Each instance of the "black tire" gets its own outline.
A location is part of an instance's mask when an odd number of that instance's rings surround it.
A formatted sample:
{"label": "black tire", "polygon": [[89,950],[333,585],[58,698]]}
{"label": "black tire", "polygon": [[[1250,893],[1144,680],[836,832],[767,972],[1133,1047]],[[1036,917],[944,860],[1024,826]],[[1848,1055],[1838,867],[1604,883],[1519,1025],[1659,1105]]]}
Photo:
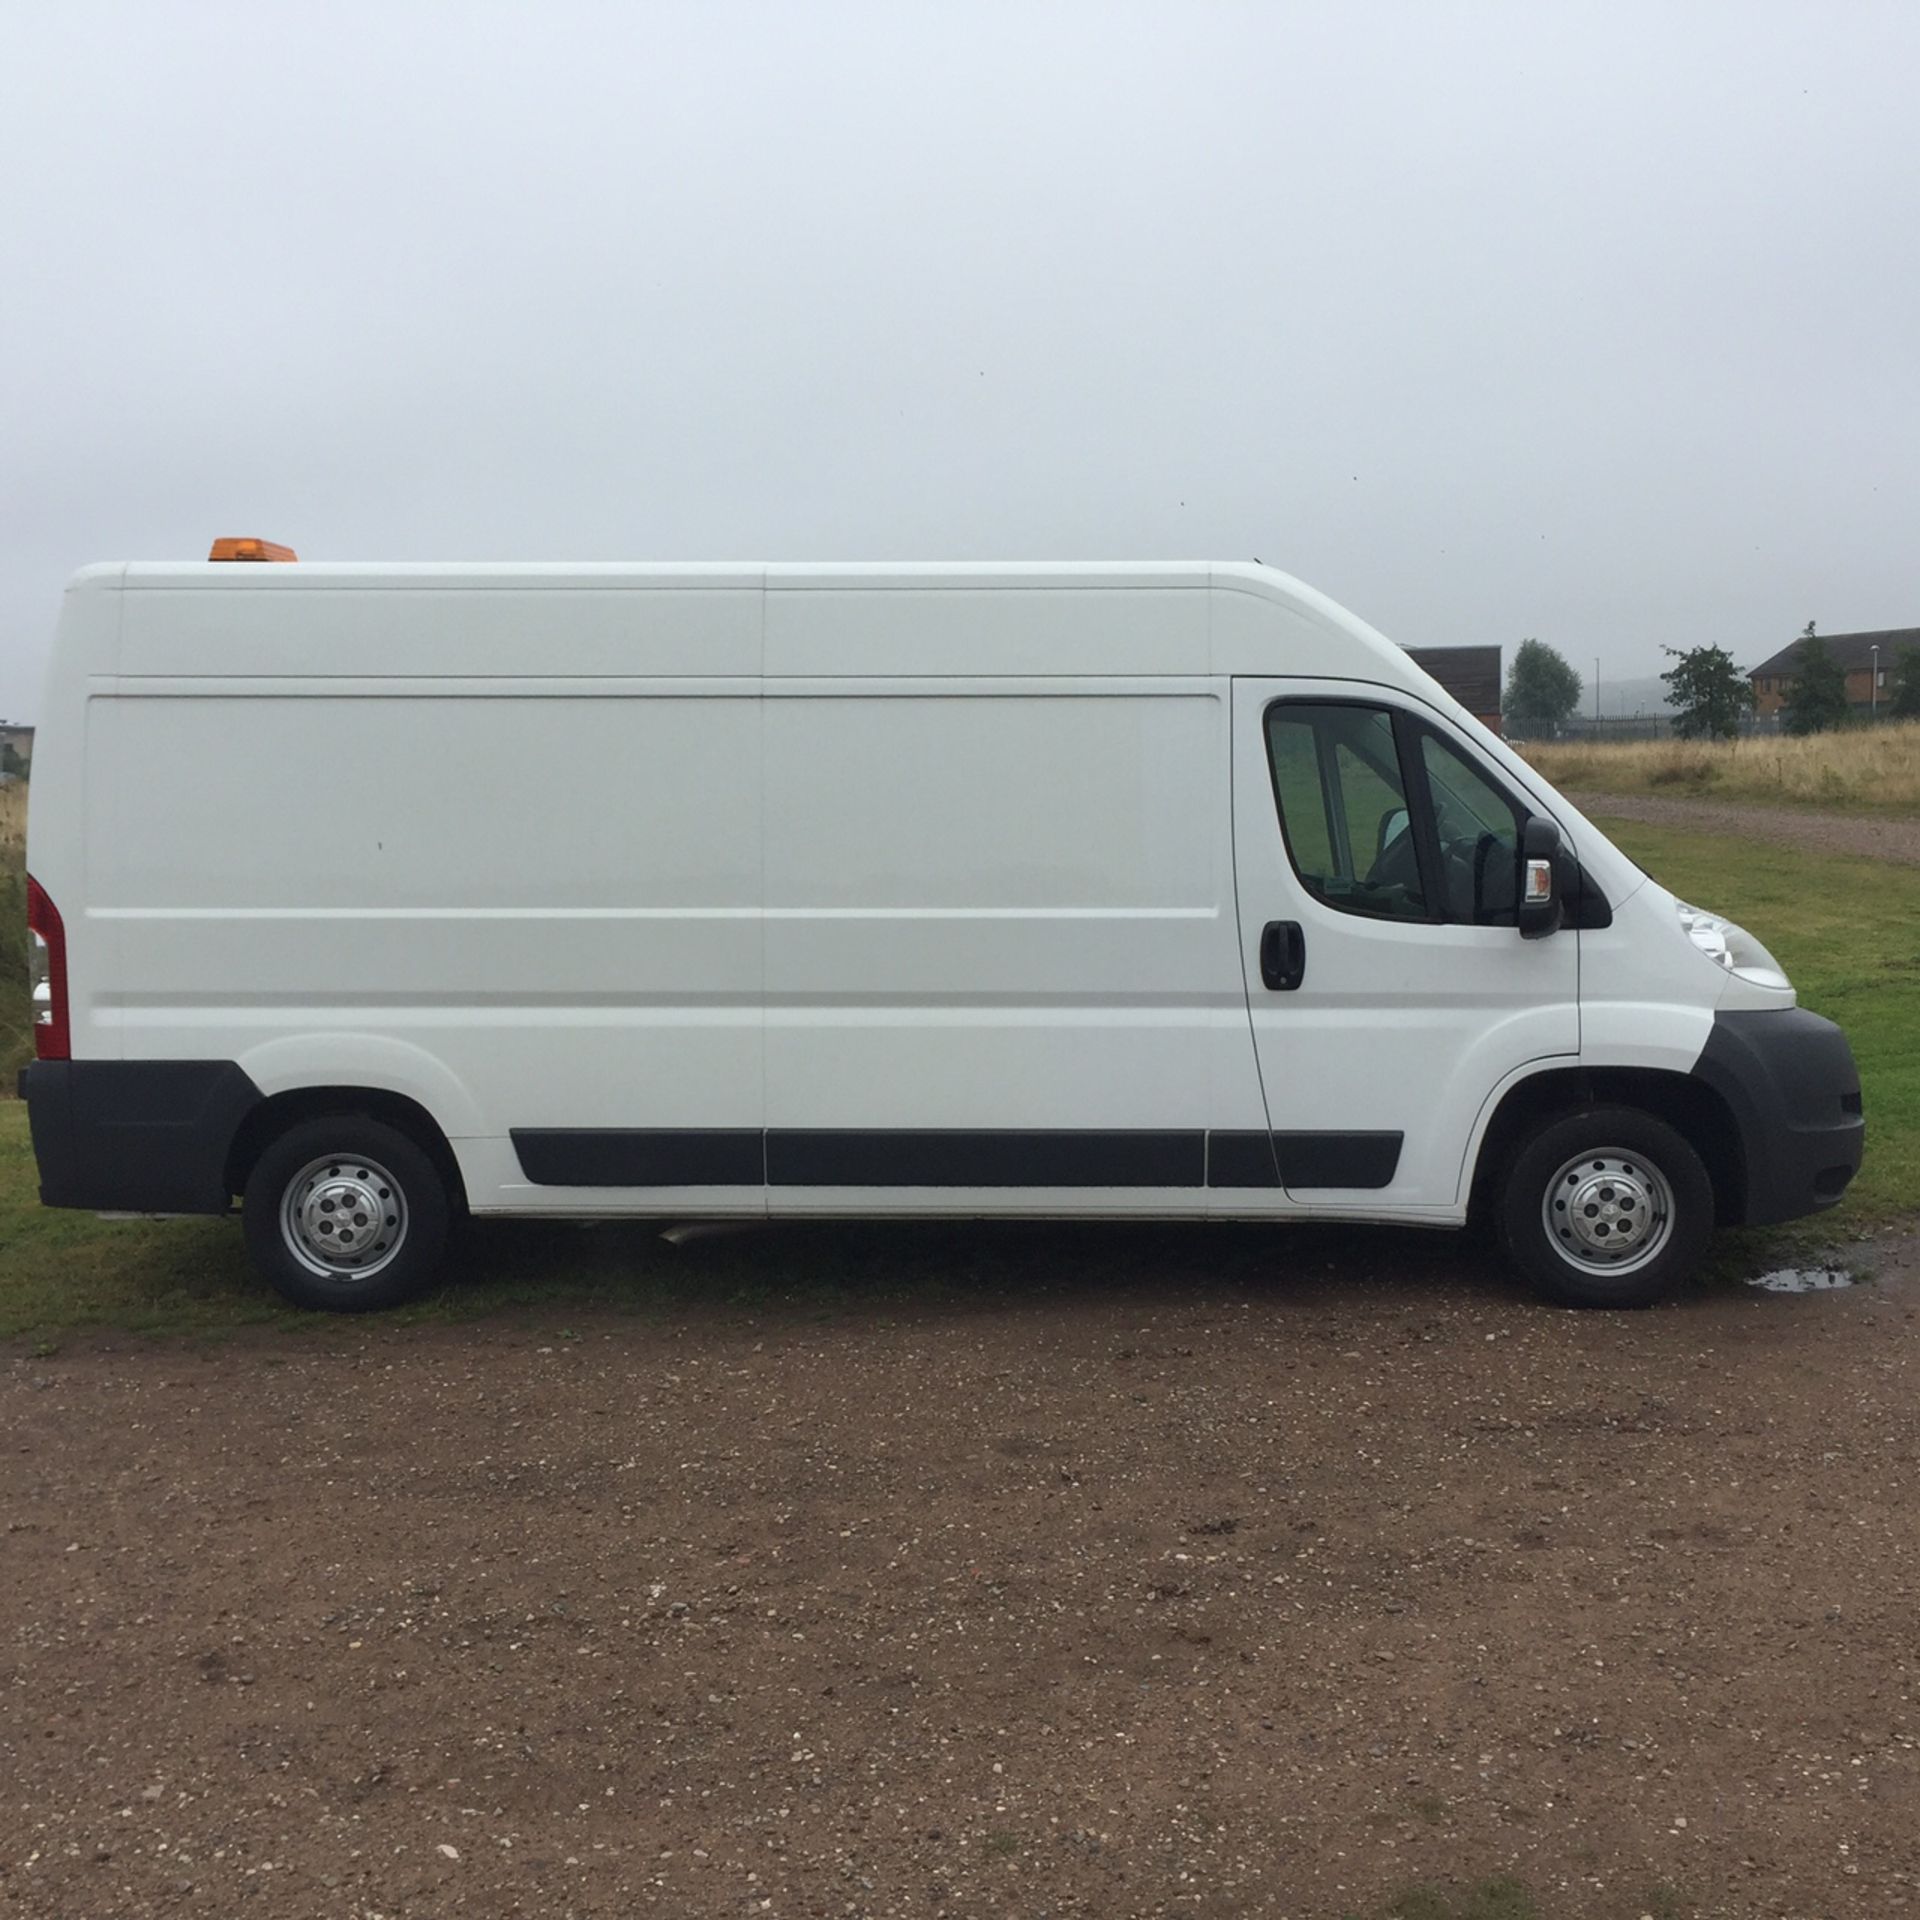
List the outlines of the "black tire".
{"label": "black tire", "polygon": [[1501,1185],[1497,1213],[1500,1236],[1509,1259],[1543,1296],[1565,1305],[1606,1308],[1643,1308],[1663,1298],[1697,1269],[1714,1229],[1715,1205],[1712,1181],[1694,1148],[1674,1129],[1641,1109],[1603,1105],[1567,1116],[1547,1126],[1517,1150]]}
{"label": "black tire", "polygon": [[301,1122],[267,1145],[244,1187],[242,1225],[255,1268],[289,1301],[303,1307],[335,1312],[369,1312],[415,1298],[435,1284],[454,1210],[446,1179],[427,1152],[405,1133],[363,1115],[344,1114]]}

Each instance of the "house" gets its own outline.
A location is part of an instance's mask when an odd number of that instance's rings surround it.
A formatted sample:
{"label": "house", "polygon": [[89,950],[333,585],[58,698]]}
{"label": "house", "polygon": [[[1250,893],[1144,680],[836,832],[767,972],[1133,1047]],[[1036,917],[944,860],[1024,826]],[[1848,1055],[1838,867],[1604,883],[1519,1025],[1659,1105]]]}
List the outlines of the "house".
{"label": "house", "polygon": [[[1907,648],[1920,648],[1920,627],[1818,636],[1845,674],[1848,702],[1855,708],[1867,712],[1887,700],[1901,652]],[[1796,640],[1749,672],[1759,716],[1776,715],[1785,702],[1794,679],[1800,640]]]}
{"label": "house", "polygon": [[13,773],[23,768],[32,758],[34,728],[29,725],[0,721],[0,772]]}
{"label": "house", "polygon": [[1489,645],[1406,649],[1410,658],[1497,736],[1501,731],[1502,647]]}

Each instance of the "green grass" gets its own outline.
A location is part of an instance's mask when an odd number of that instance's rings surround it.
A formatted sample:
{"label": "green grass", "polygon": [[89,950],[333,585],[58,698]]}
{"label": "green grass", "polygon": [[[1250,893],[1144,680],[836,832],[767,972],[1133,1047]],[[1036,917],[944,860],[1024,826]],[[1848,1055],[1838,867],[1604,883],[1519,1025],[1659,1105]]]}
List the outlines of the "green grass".
{"label": "green grass", "polygon": [[1524,1885],[1503,1875],[1452,1892],[1429,1886],[1412,1888],[1392,1901],[1383,1911],[1383,1920],[1542,1920],[1541,1911]]}
{"label": "green grass", "polygon": [[31,1058],[32,1045],[27,970],[26,898],[24,872],[15,859],[0,851],[0,1085],[10,1094],[18,1067]]}
{"label": "green grass", "polygon": [[[1766,1249],[1834,1239],[1913,1211],[1920,1188],[1920,871],[1618,821],[1608,827],[1622,848],[1683,897],[1740,920],[1771,947],[1795,979],[1803,1002],[1846,1026],[1863,1074],[1869,1129],[1867,1164],[1841,1209],[1772,1235],[1728,1236],[1727,1257],[1750,1271]],[[458,1284],[382,1323],[467,1318],[521,1307],[552,1316],[571,1304],[650,1314],[734,1303],[814,1316],[887,1299],[928,1300],[999,1285],[1031,1291],[1036,1276],[999,1271],[995,1245],[958,1229],[904,1240],[897,1229],[703,1243],[696,1257],[662,1246],[656,1226],[607,1226],[587,1232],[530,1223],[490,1225],[458,1259]],[[24,1108],[0,1099],[0,1338],[46,1341],[89,1328],[204,1334],[269,1323],[312,1332],[333,1322],[287,1309],[250,1274],[234,1221],[114,1222],[39,1207]],[[1147,1285],[1164,1247],[1143,1227],[1128,1234],[1127,1280]]]}
{"label": "green grass", "polygon": [[1598,822],[1618,845],[1681,899],[1739,922],[1771,948],[1794,982],[1802,1004],[1837,1021],[1846,1030],[1861,1071],[1868,1127],[1866,1163],[1841,1207],[1818,1218],[1813,1228],[1822,1238],[1912,1212],[1920,1200],[1920,869],[1864,859],[1842,858],[1675,829],[1604,818]]}
{"label": "green grass", "polygon": [[[1523,1883],[1505,1875],[1454,1887],[1429,1884],[1411,1887],[1372,1911],[1364,1920],[1559,1920],[1569,1909],[1541,1905]],[[1599,1910],[1607,1915],[1640,1916],[1642,1920],[1682,1920],[1695,1909],[1669,1887],[1661,1886],[1640,1895],[1617,1896],[1600,1910],[1583,1904],[1580,1911],[1592,1920]],[[1344,1920],[1363,1920],[1360,1914],[1349,1914]]]}

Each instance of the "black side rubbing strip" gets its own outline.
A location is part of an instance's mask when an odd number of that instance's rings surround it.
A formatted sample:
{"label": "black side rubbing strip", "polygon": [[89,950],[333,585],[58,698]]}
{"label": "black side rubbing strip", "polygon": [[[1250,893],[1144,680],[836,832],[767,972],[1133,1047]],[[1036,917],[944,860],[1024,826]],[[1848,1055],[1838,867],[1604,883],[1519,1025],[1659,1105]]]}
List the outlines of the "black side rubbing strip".
{"label": "black side rubbing strip", "polygon": [[536,1184],[590,1187],[783,1186],[1275,1189],[1279,1187],[1373,1189],[1391,1184],[1401,1150],[1402,1134],[1178,1130],[790,1130],[514,1129],[510,1135],[527,1178]]}
{"label": "black side rubbing strip", "polygon": [[1221,1131],[1209,1135],[1208,1184],[1215,1189],[1286,1188],[1378,1189],[1391,1184],[1404,1140],[1401,1132],[1293,1132]]}
{"label": "black side rubbing strip", "polygon": [[1201,1187],[1205,1181],[1205,1134],[1199,1131],[772,1130],[767,1137],[768,1181],[773,1186],[934,1187]]}
{"label": "black side rubbing strip", "polygon": [[1388,1186],[1394,1177],[1404,1138],[1402,1132],[1279,1132],[1272,1137],[1282,1183],[1289,1189],[1314,1188],[1378,1189]]}
{"label": "black side rubbing strip", "polygon": [[1280,1182],[1272,1135],[1263,1131],[1212,1131],[1208,1137],[1208,1186],[1217,1189],[1278,1189]]}
{"label": "black side rubbing strip", "polygon": [[513,1129],[510,1136],[527,1178],[535,1184],[590,1187],[761,1186],[765,1181],[763,1135],[759,1129],[654,1130],[650,1129]]}

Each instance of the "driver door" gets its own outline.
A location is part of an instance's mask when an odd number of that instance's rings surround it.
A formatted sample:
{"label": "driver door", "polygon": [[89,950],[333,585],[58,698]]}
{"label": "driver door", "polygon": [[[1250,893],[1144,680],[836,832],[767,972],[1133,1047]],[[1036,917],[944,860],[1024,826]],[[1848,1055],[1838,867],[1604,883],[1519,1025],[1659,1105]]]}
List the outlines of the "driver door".
{"label": "driver door", "polygon": [[[1509,1076],[1532,1061],[1579,1052],[1577,932],[1523,941],[1516,928],[1522,808],[1460,730],[1412,697],[1355,683],[1235,679],[1232,716],[1237,900],[1253,1036],[1274,1148],[1272,1180],[1291,1204],[1353,1212],[1449,1213],[1464,1202],[1465,1149],[1480,1109]],[[1242,1153],[1250,1182],[1263,1170]]]}

